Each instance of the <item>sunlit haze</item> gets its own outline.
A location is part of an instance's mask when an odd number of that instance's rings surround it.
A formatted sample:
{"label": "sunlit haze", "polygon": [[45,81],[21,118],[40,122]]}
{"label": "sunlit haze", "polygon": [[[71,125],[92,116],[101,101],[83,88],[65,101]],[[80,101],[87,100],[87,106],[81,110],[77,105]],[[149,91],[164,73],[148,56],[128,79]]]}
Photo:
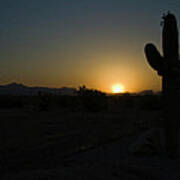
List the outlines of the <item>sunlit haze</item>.
{"label": "sunlit haze", "polygon": [[157,91],[161,89],[161,79],[151,68],[146,61],[144,53],[144,45],[149,42],[155,43],[161,51],[161,32],[162,28],[160,25],[162,14],[170,10],[180,21],[180,1],[164,0],[154,0],[150,1],[138,0],[134,1],[130,0],[122,1],[103,0],[103,1],[88,0],[84,1],[78,0],[55,0],[51,1],[37,0],[21,0],[17,1],[1,1],[0,10],[0,84],[7,84],[13,82],[21,83],[30,86],[67,87],[73,87],[77,88],[82,85],[86,85],[86,87],[108,92],[112,92],[112,86],[118,82],[121,82],[127,92],[135,92],[150,89]]}

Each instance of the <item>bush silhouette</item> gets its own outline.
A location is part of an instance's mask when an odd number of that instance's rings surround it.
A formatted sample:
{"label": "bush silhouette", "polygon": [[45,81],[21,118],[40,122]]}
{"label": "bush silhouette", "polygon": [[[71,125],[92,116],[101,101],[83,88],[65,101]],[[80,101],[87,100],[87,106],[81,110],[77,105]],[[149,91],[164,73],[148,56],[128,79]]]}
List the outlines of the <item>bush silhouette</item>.
{"label": "bush silhouette", "polygon": [[91,89],[87,89],[86,86],[80,86],[78,91],[78,95],[80,99],[82,107],[89,111],[94,112],[102,111],[106,109],[107,109],[107,98],[106,94],[100,91]]}
{"label": "bush silhouette", "polygon": [[38,92],[39,102],[39,110],[42,111],[48,111],[48,110],[50,103],[50,98],[51,94],[50,93]]}

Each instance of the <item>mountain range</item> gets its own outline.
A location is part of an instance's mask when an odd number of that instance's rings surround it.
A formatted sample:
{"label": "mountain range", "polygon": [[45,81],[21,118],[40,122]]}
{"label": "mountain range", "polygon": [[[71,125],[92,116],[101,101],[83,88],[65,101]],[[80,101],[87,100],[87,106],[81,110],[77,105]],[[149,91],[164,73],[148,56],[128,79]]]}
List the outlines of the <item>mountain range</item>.
{"label": "mountain range", "polygon": [[61,87],[63,88],[56,88],[40,87],[32,87],[26,86],[22,84],[15,83],[11,83],[11,84],[4,85],[0,85],[0,95],[23,95],[27,96],[38,95],[39,92],[45,93],[49,93],[57,95],[75,95],[77,91],[75,88]]}

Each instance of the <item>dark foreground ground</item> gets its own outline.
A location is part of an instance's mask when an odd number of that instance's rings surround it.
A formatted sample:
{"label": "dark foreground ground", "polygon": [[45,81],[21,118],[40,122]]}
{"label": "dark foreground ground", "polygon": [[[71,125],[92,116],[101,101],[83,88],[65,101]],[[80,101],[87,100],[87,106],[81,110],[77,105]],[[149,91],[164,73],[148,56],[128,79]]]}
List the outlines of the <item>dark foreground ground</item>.
{"label": "dark foreground ground", "polygon": [[138,158],[128,154],[128,146],[132,143],[145,131],[151,126],[152,122],[159,118],[159,111],[149,111],[132,108],[123,108],[117,112],[92,113],[84,112],[72,112],[56,110],[51,110],[48,112],[39,112],[20,108],[22,109],[0,109],[0,131],[1,135],[0,154],[0,171],[2,180],[37,180],[41,179],[43,180],[50,179],[54,180],[63,179],[67,180],[94,179],[144,179],[180,179],[180,160],[169,160],[158,156]]}

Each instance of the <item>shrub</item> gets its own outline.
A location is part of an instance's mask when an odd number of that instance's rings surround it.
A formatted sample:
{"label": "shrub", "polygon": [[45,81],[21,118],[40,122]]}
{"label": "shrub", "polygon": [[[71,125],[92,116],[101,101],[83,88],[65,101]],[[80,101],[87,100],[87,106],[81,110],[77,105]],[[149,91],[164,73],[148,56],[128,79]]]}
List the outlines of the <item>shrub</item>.
{"label": "shrub", "polygon": [[87,89],[86,86],[80,86],[78,91],[78,95],[80,99],[82,106],[89,111],[95,112],[102,111],[107,109],[107,98],[106,94],[100,91],[91,89]]}

